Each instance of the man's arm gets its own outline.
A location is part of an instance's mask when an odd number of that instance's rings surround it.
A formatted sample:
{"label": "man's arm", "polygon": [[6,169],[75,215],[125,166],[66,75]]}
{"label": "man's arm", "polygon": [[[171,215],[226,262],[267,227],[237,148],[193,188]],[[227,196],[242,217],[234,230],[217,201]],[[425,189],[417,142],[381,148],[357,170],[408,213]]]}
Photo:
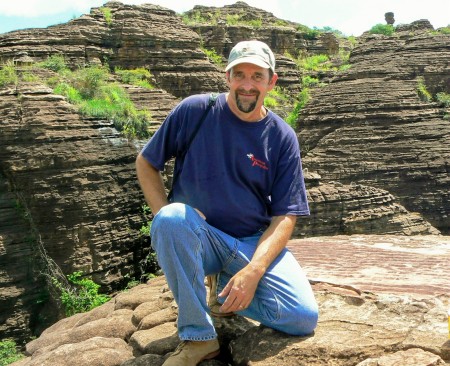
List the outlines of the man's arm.
{"label": "man's arm", "polygon": [[136,170],[138,179],[146,201],[154,215],[156,215],[162,207],[168,204],[168,202],[161,173],[154,167],[139,153],[136,160]]}
{"label": "man's arm", "polygon": [[218,297],[227,297],[220,310],[224,313],[238,311],[247,308],[250,304],[254,296],[257,287],[260,280],[270,265],[278,256],[285,247],[292,234],[296,221],[296,216],[287,215],[283,216],[277,216],[273,217],[271,223],[261,237],[256,250],[249,264],[240,271],[234,276],[230,280]]}

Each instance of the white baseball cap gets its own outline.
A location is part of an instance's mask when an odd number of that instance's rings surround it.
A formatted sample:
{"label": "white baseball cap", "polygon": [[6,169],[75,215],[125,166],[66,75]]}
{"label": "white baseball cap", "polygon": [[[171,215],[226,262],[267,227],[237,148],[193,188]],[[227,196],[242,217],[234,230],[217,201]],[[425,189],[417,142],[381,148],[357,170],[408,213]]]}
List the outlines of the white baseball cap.
{"label": "white baseball cap", "polygon": [[263,42],[255,40],[250,41],[243,41],[236,44],[231,51],[228,59],[228,63],[225,70],[226,71],[230,70],[233,67],[241,63],[250,63],[259,66],[263,68],[269,68],[275,73],[275,58],[273,53],[267,44]]}

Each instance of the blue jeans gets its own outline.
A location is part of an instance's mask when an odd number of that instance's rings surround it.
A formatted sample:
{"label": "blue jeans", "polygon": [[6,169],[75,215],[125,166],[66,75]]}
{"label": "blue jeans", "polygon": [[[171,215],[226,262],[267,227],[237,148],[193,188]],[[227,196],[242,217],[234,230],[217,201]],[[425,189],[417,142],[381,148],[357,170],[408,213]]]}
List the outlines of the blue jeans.
{"label": "blue jeans", "polygon": [[[167,282],[178,305],[178,332],[181,340],[201,341],[213,339],[217,337],[206,299],[205,275],[218,274],[218,294],[223,289],[231,277],[247,265],[252,257],[262,232],[253,236],[237,239],[209,225],[192,207],[179,203],[172,203],[162,208],[154,218],[151,229],[152,246],[157,254],[158,261],[166,277]],[[317,325],[318,309],[311,286],[300,266],[289,250],[284,249],[268,269],[260,281],[253,300],[250,306],[237,314],[253,319],[267,326],[292,335],[310,335]],[[219,298],[219,302],[223,303],[226,298]]]}

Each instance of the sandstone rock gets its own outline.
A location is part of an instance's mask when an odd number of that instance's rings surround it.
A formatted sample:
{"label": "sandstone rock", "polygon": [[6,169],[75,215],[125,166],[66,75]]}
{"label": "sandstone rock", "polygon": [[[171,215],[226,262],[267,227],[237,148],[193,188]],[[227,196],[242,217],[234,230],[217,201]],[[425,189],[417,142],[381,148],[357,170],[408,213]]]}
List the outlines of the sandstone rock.
{"label": "sandstone rock", "polygon": [[[298,123],[301,128],[298,134],[303,153],[303,166],[321,175],[321,183],[337,181],[345,185],[354,183],[386,190],[408,211],[418,213],[428,222],[443,233],[448,233],[449,199],[449,184],[447,163],[450,158],[447,137],[450,132],[450,124],[444,118],[444,109],[435,103],[421,101],[418,92],[418,77],[423,77],[427,88],[433,96],[438,92],[450,92],[450,71],[447,60],[450,56],[448,47],[450,35],[419,32],[390,37],[376,35],[363,37],[352,52],[350,59],[351,67],[345,72],[337,74],[327,86],[314,90],[310,101],[301,113]],[[440,67],[429,68],[432,64]]]}
{"label": "sandstone rock", "polygon": [[288,246],[311,280],[355,287],[361,290],[379,293],[412,294],[437,297],[450,293],[450,276],[448,263],[450,262],[450,236],[408,236],[386,235],[352,235],[350,236],[323,236],[314,238],[296,239],[289,241]]}
{"label": "sandstone rock", "polygon": [[[418,297],[417,295],[374,294],[347,286],[331,285],[318,282],[313,286],[320,310],[319,324],[314,334],[308,337],[292,337],[262,326],[239,316],[214,320],[221,341],[222,357],[202,363],[202,366],[222,365],[298,365],[300,361],[303,364],[320,366],[325,364],[344,366],[359,365],[393,365],[394,362],[408,362],[404,360],[414,360],[415,363],[395,363],[397,365],[443,365],[450,360],[446,309],[450,300],[447,294],[438,298]],[[49,334],[59,334],[60,337],[53,337],[49,344],[40,338],[50,339],[48,335],[42,336],[28,345],[31,356],[12,365],[16,366],[55,365],[85,365],[88,359],[90,366],[100,365],[140,366],[141,365],[161,365],[169,352],[173,351],[179,342],[174,321],[169,319],[167,322],[145,330],[134,330],[132,336],[118,339],[116,330],[104,326],[109,319],[121,320],[126,315],[129,319],[131,310],[118,309],[103,319],[93,320],[80,327],[73,328],[75,321],[62,320]],[[151,281],[146,286],[156,292],[166,289],[160,279]],[[147,289],[141,286],[134,291],[148,293]],[[101,337],[90,330],[96,328]],[[61,337],[69,341],[62,344]],[[73,331],[78,328],[78,333]]]}
{"label": "sandstone rock", "polygon": [[127,360],[133,358],[131,350],[124,340],[110,337],[94,337],[78,343],[65,344],[49,352],[34,357],[30,357],[20,363],[14,363],[14,365],[27,366],[53,366],[57,365],[64,366],[70,366],[74,365],[81,366],[91,366],[95,365],[110,366],[118,366]]}
{"label": "sandstone rock", "polygon": [[402,206],[394,196],[387,191],[379,188],[357,184],[344,184],[337,182],[330,182],[320,183],[321,179],[316,177],[312,180],[305,178],[308,189],[307,194],[311,214],[307,217],[298,218],[293,237],[326,236],[344,234],[348,235],[359,234],[376,234],[435,235],[440,233],[418,213],[410,213]]}
{"label": "sandstone rock", "polygon": [[425,351],[421,349],[409,349],[409,350],[397,352],[391,355],[386,355],[381,357],[377,359],[368,359],[358,364],[357,366],[408,366],[412,365],[417,366],[432,366],[445,365],[446,363],[438,356],[432,353]]}
{"label": "sandstone rock", "polygon": [[92,8],[90,13],[64,24],[54,26],[44,29],[30,29],[11,32],[0,35],[0,62],[15,58],[17,54],[25,51],[37,61],[41,61],[53,54],[63,54],[72,67],[87,64],[103,64],[107,59],[110,67],[134,68],[144,67],[150,70],[155,77],[157,85],[179,97],[205,91],[225,90],[225,82],[221,71],[211,64],[200,48],[200,37],[186,26],[173,10],[150,4],[135,6],[126,5],[119,2],[108,2],[102,6],[111,9],[112,19],[111,24],[107,23],[100,8]]}
{"label": "sandstone rock", "polygon": [[[143,141],[127,141],[114,128],[110,121],[81,117],[63,97],[54,95],[51,89],[39,83],[20,83],[0,89],[0,281],[6,285],[0,289],[1,333],[19,340],[29,339],[62,316],[43,300],[44,281],[36,276],[46,265],[31,259],[42,249],[66,274],[81,269],[102,285],[102,290],[111,292],[124,285],[124,275],[132,277],[138,271],[137,264],[148,252],[148,244],[138,237],[144,219],[140,211],[143,198],[135,178],[134,159]],[[318,176],[306,182],[312,210],[312,217],[299,219],[296,237],[365,233],[410,235],[448,233],[448,132],[447,109],[433,102],[424,102],[418,97],[417,84],[419,75],[432,95],[442,91],[450,93],[448,35],[430,33],[432,27],[426,20],[397,28],[395,37],[365,34],[350,55],[351,68],[345,72],[325,74],[327,86],[315,90],[299,121],[299,136],[304,156],[304,167]],[[338,46],[351,50],[328,33],[311,40],[296,30],[298,24],[280,21],[272,15],[241,2],[221,8],[222,16],[240,14],[245,21],[263,19],[261,28],[243,26],[189,27],[171,10],[148,4],[137,6],[109,2],[113,21],[108,25],[100,8],[93,8],[90,13],[67,23],[43,29],[29,29],[0,35],[0,61],[14,60],[19,67],[54,54],[63,54],[71,67],[87,64],[106,64],[126,68],[145,67],[151,71],[157,88],[152,91],[126,85],[134,102],[151,110],[154,118],[151,128],[153,132],[180,99],[191,93],[225,90],[223,71],[211,63],[200,48],[200,39],[224,57],[237,40],[250,37],[267,41],[276,52],[281,85],[294,95],[300,91],[300,74],[291,58],[284,56],[286,51],[296,55],[303,52],[332,54]],[[133,324],[136,328],[145,316],[157,309],[164,309],[170,302],[149,290],[141,295],[119,295],[114,307],[133,310]],[[110,304],[97,313],[69,320],[63,327],[76,328],[113,312]],[[153,300],[157,296],[159,303],[137,312],[140,304]],[[292,108],[288,103],[277,111],[284,117]],[[207,14],[211,8],[196,9]],[[170,184],[170,173],[165,177]]]}

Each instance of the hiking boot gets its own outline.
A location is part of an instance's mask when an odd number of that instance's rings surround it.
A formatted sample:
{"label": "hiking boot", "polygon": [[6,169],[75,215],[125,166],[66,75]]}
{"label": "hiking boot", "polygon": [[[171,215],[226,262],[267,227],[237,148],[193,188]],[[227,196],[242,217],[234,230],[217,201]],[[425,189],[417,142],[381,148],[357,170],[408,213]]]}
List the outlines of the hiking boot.
{"label": "hiking boot", "polygon": [[211,316],[218,317],[229,317],[234,315],[234,313],[233,312],[225,313],[219,311],[221,310],[219,310],[222,305],[218,302],[216,293],[217,291],[217,275],[208,275],[207,278],[210,293],[209,294],[208,305],[210,309],[210,312]]}
{"label": "hiking boot", "polygon": [[162,366],[194,366],[198,365],[201,361],[211,359],[217,356],[220,352],[220,348],[219,343],[217,339],[206,341],[183,341],[163,364]]}

